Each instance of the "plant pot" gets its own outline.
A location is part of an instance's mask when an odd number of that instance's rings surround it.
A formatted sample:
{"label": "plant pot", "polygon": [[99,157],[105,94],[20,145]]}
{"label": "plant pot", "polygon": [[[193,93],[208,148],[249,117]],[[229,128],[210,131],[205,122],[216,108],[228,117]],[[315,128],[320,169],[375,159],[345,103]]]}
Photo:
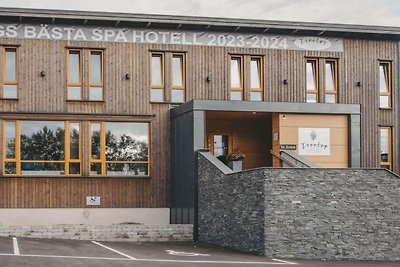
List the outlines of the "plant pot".
{"label": "plant pot", "polygon": [[229,160],[228,165],[234,172],[236,172],[242,171],[242,161],[230,161]]}

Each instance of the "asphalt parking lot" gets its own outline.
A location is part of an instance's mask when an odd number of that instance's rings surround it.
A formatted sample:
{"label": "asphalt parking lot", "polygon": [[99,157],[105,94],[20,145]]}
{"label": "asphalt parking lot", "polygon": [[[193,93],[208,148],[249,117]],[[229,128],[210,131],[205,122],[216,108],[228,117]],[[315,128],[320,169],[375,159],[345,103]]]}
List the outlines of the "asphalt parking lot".
{"label": "asphalt parking lot", "polygon": [[268,259],[263,257],[199,243],[189,242],[161,242],[155,243],[109,242],[58,240],[23,238],[0,237],[0,267],[11,267],[22,266],[26,267],[49,266],[94,266],[98,267],[119,266],[230,266],[271,266],[286,267],[291,266],[306,267],[330,267],[387,266],[399,266],[400,262],[378,262],[334,261],[312,261],[284,259]]}

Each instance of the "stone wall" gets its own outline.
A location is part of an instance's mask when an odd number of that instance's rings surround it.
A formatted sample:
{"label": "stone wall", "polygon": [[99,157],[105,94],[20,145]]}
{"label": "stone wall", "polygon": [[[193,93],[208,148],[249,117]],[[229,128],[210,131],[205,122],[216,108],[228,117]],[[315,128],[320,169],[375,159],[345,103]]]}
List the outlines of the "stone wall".
{"label": "stone wall", "polygon": [[207,153],[201,152],[199,156],[199,193],[198,206],[199,240],[265,255],[269,257],[319,259],[396,260],[400,260],[400,178],[386,170],[358,169],[306,169],[284,168],[279,169],[265,168],[227,175],[207,159]]}
{"label": "stone wall", "polygon": [[74,225],[35,226],[0,226],[0,236],[30,237],[35,238],[47,238],[81,240],[114,241],[135,241],[139,242],[158,241],[193,241],[193,225],[189,224],[171,225],[145,225],[123,224],[118,225],[96,226]]}

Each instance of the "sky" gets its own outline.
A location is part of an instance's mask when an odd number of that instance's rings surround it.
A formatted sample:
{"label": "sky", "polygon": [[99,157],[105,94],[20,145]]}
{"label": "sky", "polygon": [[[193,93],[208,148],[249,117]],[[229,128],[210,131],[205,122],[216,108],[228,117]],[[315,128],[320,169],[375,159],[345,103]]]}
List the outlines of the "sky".
{"label": "sky", "polygon": [[77,10],[90,11],[122,12],[126,13],[147,14],[180,15],[234,18],[290,21],[300,21],[330,23],[339,23],[369,25],[390,26],[396,26],[400,27],[400,0],[116,0],[112,1],[106,0],[0,0],[0,7],[10,7]]}

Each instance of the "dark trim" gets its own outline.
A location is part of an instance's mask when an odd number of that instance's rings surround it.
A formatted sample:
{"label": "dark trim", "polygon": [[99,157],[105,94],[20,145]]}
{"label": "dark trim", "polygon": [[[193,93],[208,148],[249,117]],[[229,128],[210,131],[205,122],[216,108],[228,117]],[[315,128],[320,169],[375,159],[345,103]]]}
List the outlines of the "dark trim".
{"label": "dark trim", "polygon": [[84,46],[65,46],[66,49],[74,49],[79,50],[84,49],[99,50],[106,50],[106,47],[100,47]]}
{"label": "dark trim", "polygon": [[314,103],[313,104],[307,103],[281,102],[272,102],[250,101],[215,100],[192,100],[192,101],[182,104],[178,107],[171,109],[171,118],[193,110],[216,111],[248,112],[259,112],[282,113],[293,113],[316,114],[360,114],[360,105],[354,104],[336,104]]}
{"label": "dark trim", "polygon": [[0,46],[4,46],[15,47],[20,47],[21,45],[22,44],[17,44],[9,43],[11,44],[5,43],[0,43]]}
{"label": "dark trim", "polygon": [[51,175],[45,176],[47,175],[18,175],[20,176],[12,175],[0,175],[0,179],[17,179],[21,178],[26,179],[43,179],[47,178],[56,179],[64,179],[68,178],[79,179],[94,179],[92,180],[99,179],[122,179],[120,178],[127,179],[149,179],[152,177],[150,176],[86,176],[88,175],[82,176],[75,176],[77,175],[69,176],[61,175],[57,176]]}
{"label": "dark trim", "polygon": [[172,53],[185,53],[185,54],[189,52],[187,50],[183,50],[179,49],[178,50],[170,49],[150,49],[147,51],[157,53],[167,52]]}
{"label": "dark trim", "polygon": [[76,116],[91,117],[89,116],[96,117],[105,117],[103,118],[112,117],[155,117],[155,114],[121,114],[99,113],[66,113],[54,112],[50,113],[38,112],[14,112],[0,111],[0,118],[3,118],[11,115],[12,116],[28,116],[32,115],[48,117],[61,116],[69,117]]}

